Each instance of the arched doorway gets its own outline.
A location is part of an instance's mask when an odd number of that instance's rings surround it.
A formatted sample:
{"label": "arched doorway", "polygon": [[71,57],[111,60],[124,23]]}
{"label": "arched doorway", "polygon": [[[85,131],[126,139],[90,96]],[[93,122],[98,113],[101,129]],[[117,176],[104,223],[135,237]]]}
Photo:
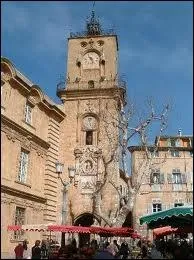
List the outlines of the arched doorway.
{"label": "arched doorway", "polygon": [[[90,226],[94,224],[100,223],[98,219],[93,214],[89,213],[84,213],[80,215],[75,219],[74,224],[76,226],[86,226],[86,227]],[[81,247],[85,245],[90,242],[90,234],[81,234],[80,232],[79,237],[79,246]]]}

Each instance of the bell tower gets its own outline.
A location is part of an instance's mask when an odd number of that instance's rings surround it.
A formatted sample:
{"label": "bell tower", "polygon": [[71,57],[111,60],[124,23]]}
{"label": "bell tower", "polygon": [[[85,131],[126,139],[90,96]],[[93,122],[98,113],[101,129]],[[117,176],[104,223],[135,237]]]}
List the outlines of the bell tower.
{"label": "bell tower", "polygon": [[[66,80],[57,85],[57,94],[63,102],[63,108],[66,116],[61,134],[61,160],[65,163],[65,167],[72,166],[76,168],[75,176],[72,184],[68,192],[69,203],[68,205],[67,224],[74,224],[75,219],[83,214],[89,213],[98,216],[98,222],[101,222],[101,211],[107,213],[111,211],[113,215],[115,214],[116,204],[119,203],[117,192],[109,182],[109,178],[116,183],[119,177],[119,164],[118,160],[114,159],[107,165],[103,164],[111,158],[114,149],[118,143],[118,128],[112,125],[113,120],[118,118],[119,111],[125,102],[125,82],[118,80],[117,65],[118,42],[117,37],[111,30],[107,31],[103,30],[98,19],[95,17],[95,13],[93,10],[86,23],[86,27],[85,31],[77,33],[72,33],[68,39],[68,51]],[[105,182],[98,204],[94,206],[93,199],[93,195],[97,188]],[[68,180],[66,167],[63,178]],[[110,136],[107,130],[111,125]]]}

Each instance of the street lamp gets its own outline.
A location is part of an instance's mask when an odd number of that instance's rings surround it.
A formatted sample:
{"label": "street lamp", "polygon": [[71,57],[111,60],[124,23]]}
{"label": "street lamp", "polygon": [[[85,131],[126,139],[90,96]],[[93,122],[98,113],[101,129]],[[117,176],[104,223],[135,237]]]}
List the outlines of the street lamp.
{"label": "street lamp", "polygon": [[65,165],[57,161],[55,164],[56,166],[56,173],[58,173],[58,178],[60,175],[61,174],[62,174],[64,166]]}
{"label": "street lamp", "polygon": [[[62,216],[62,225],[65,225],[66,223],[66,219],[68,211],[67,202],[68,201],[67,196],[67,187],[72,183],[73,179],[75,176],[75,168],[71,166],[69,168],[68,166],[68,171],[70,182],[63,181],[61,177],[64,168],[64,164],[61,163],[57,161],[55,164],[56,168],[56,173],[58,174],[58,178],[60,179],[64,189],[63,190],[63,199]],[[61,245],[65,245],[65,233],[62,233],[62,236]]]}
{"label": "street lamp", "polygon": [[[62,180],[61,175],[63,172],[64,166],[65,165],[57,161],[55,164],[56,168],[56,172],[58,175],[58,177],[61,181],[64,187],[65,187],[70,184],[69,183],[69,182],[65,182]],[[73,180],[73,179],[75,176],[75,168],[71,166],[69,167],[68,168],[68,172],[70,181],[71,184]]]}

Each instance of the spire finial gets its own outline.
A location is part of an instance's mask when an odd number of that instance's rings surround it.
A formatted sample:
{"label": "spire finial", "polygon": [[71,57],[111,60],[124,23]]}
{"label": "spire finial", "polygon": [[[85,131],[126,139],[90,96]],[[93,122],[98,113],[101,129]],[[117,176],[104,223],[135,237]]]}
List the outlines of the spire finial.
{"label": "spire finial", "polygon": [[95,5],[95,1],[93,1],[92,10],[91,16],[90,19],[89,18],[86,25],[87,27],[87,35],[100,35],[101,33],[101,27],[98,19],[96,19],[95,15],[95,11],[94,9]]}

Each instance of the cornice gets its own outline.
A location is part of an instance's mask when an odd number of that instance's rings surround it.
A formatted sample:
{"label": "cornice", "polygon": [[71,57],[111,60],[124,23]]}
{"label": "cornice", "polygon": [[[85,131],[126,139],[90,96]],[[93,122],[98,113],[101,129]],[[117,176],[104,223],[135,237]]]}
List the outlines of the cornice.
{"label": "cornice", "polygon": [[[1,63],[5,63],[6,65],[10,67],[11,65],[12,75],[8,75],[9,77],[7,81],[9,81],[12,88],[16,88],[23,92],[24,93],[23,95],[27,97],[25,98],[29,98],[31,93],[31,91],[35,85],[25,76],[18,70],[16,68],[7,58],[1,58]],[[57,107],[57,104],[53,104],[55,103],[47,100],[46,101],[46,97],[40,88],[39,88],[42,93],[44,97],[40,102],[48,111],[49,112],[54,115],[58,118],[60,122],[64,119],[66,115],[65,116],[64,112]],[[3,77],[6,78],[6,75]]]}
{"label": "cornice", "polygon": [[[47,151],[50,146],[50,144],[44,140],[39,137],[35,135],[31,132],[24,128],[20,125],[6,117],[5,115],[1,115],[1,130],[3,131],[5,126],[6,129],[6,125],[8,128],[9,126],[11,130],[12,129],[17,130],[15,131],[21,134],[21,135],[29,138],[30,136],[30,139],[40,146],[46,149]],[[14,136],[14,133],[13,134]]]}
{"label": "cornice", "polygon": [[93,98],[106,97],[110,98],[113,97],[120,97],[123,91],[121,88],[116,88],[115,87],[111,88],[92,89],[88,89],[78,90],[79,89],[74,90],[70,90],[64,89],[66,90],[60,90],[60,95],[59,93],[60,98],[66,100],[72,98],[70,99],[82,98],[95,97]]}
{"label": "cornice", "polygon": [[[158,146],[157,151],[170,151],[168,150],[172,151],[176,150],[177,151],[191,151],[194,149],[191,147],[170,147],[166,146],[168,147],[159,147]],[[145,151],[145,148],[141,146],[132,146],[128,147],[128,149],[130,152],[139,151]],[[149,146],[148,149],[154,148],[153,146]]]}
{"label": "cornice", "polygon": [[4,192],[13,196],[20,197],[23,199],[33,200],[34,201],[45,204],[47,200],[43,197],[32,194],[19,190],[15,189],[16,188],[9,187],[5,185],[1,185],[1,193],[3,193]]}

